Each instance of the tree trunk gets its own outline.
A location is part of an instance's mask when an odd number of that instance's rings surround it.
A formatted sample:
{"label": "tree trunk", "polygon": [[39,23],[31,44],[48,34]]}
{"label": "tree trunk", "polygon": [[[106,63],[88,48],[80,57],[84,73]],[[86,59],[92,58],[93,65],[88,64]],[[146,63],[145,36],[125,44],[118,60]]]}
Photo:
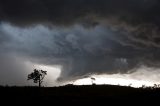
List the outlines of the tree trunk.
{"label": "tree trunk", "polygon": [[41,87],[41,81],[39,79],[39,87]]}

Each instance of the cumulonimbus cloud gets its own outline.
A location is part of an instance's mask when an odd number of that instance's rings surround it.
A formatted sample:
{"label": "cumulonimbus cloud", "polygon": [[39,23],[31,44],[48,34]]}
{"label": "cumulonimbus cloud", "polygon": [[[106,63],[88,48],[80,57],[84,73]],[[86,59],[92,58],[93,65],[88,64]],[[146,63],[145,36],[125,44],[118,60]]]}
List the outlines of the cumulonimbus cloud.
{"label": "cumulonimbus cloud", "polygon": [[11,54],[19,54],[16,56],[21,56],[38,63],[50,65],[57,64],[63,66],[62,70],[61,77],[65,79],[76,76],[82,76],[86,74],[95,73],[99,74],[102,73],[125,73],[130,72],[131,69],[136,68],[141,64],[152,67],[160,67],[159,60],[160,47],[159,40],[159,21],[160,15],[158,14],[160,3],[158,0],[125,0],[121,1],[113,0],[80,0],[76,1],[66,0],[16,0],[12,1],[8,0],[0,0],[0,19],[1,23],[0,28],[0,54],[3,54],[7,52]]}
{"label": "cumulonimbus cloud", "polygon": [[[158,61],[158,55],[154,55],[152,49],[144,48],[138,48],[131,46],[127,46],[120,43],[125,41],[124,39],[120,39],[118,34],[109,29],[102,26],[97,26],[91,29],[87,29],[80,25],[76,25],[72,28],[68,28],[60,29],[56,27],[54,29],[50,29],[42,25],[38,25],[34,27],[26,28],[22,28],[10,25],[10,24],[5,23],[1,25],[1,31],[4,37],[0,38],[3,42],[1,45],[1,54],[5,53],[17,55],[15,56],[20,57],[26,58],[30,61],[40,64],[53,65],[62,65],[62,70],[61,77],[65,79],[73,78],[78,76],[82,76],[88,74],[99,74],[106,73],[110,74],[119,73],[128,73],[132,69],[137,67],[142,64],[153,67],[159,67]],[[127,35],[120,35],[125,38]]]}

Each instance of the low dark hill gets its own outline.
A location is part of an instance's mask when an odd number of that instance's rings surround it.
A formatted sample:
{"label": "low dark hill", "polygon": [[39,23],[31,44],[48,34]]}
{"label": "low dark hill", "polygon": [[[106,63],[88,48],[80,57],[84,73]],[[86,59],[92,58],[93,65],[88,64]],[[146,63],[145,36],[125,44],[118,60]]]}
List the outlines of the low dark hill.
{"label": "low dark hill", "polygon": [[101,103],[105,104],[114,103],[112,104],[126,103],[130,102],[130,104],[135,104],[139,102],[144,103],[155,103],[160,101],[160,89],[158,88],[136,88],[119,86],[105,85],[80,86],[66,85],[67,86],[55,87],[44,87],[40,88],[36,87],[0,87],[0,95],[1,99],[0,100],[6,103],[31,104],[35,103],[38,104],[44,104],[48,103],[55,104],[81,104],[92,104]]}

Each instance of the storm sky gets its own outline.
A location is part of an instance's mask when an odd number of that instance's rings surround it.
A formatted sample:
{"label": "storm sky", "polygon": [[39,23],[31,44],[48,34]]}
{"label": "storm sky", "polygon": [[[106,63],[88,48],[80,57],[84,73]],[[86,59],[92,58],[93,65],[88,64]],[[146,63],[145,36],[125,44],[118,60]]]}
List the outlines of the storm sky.
{"label": "storm sky", "polygon": [[[143,66],[156,70],[156,74],[159,74],[160,62],[160,10],[160,0],[85,0],[11,0],[0,0],[0,84],[7,84],[11,82],[17,84],[22,83],[21,80],[25,80],[27,73],[32,71],[35,64],[38,64],[52,66],[58,66],[62,69],[58,80],[68,80],[84,76],[90,74],[128,74],[133,73]],[[28,62],[31,64],[26,64]]]}

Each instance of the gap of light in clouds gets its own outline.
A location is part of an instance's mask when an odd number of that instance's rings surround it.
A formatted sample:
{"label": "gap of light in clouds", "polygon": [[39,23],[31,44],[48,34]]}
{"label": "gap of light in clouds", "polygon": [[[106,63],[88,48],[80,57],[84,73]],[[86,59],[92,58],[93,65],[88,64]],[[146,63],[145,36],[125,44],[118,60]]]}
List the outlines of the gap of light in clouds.
{"label": "gap of light in clouds", "polygon": [[[108,74],[100,75],[92,75],[87,78],[85,78],[79,79],[73,82],[74,85],[91,85],[92,83],[92,82],[96,84],[97,85],[109,84],[114,85],[127,86],[138,87],[142,87],[143,85],[148,86],[154,86],[154,84],[158,84],[160,83],[158,79],[159,79],[160,75],[159,72],[160,70],[158,69],[148,68],[144,66],[141,66],[136,72],[127,74],[118,74],[106,75]],[[91,78],[95,78],[95,80],[91,80]]]}

